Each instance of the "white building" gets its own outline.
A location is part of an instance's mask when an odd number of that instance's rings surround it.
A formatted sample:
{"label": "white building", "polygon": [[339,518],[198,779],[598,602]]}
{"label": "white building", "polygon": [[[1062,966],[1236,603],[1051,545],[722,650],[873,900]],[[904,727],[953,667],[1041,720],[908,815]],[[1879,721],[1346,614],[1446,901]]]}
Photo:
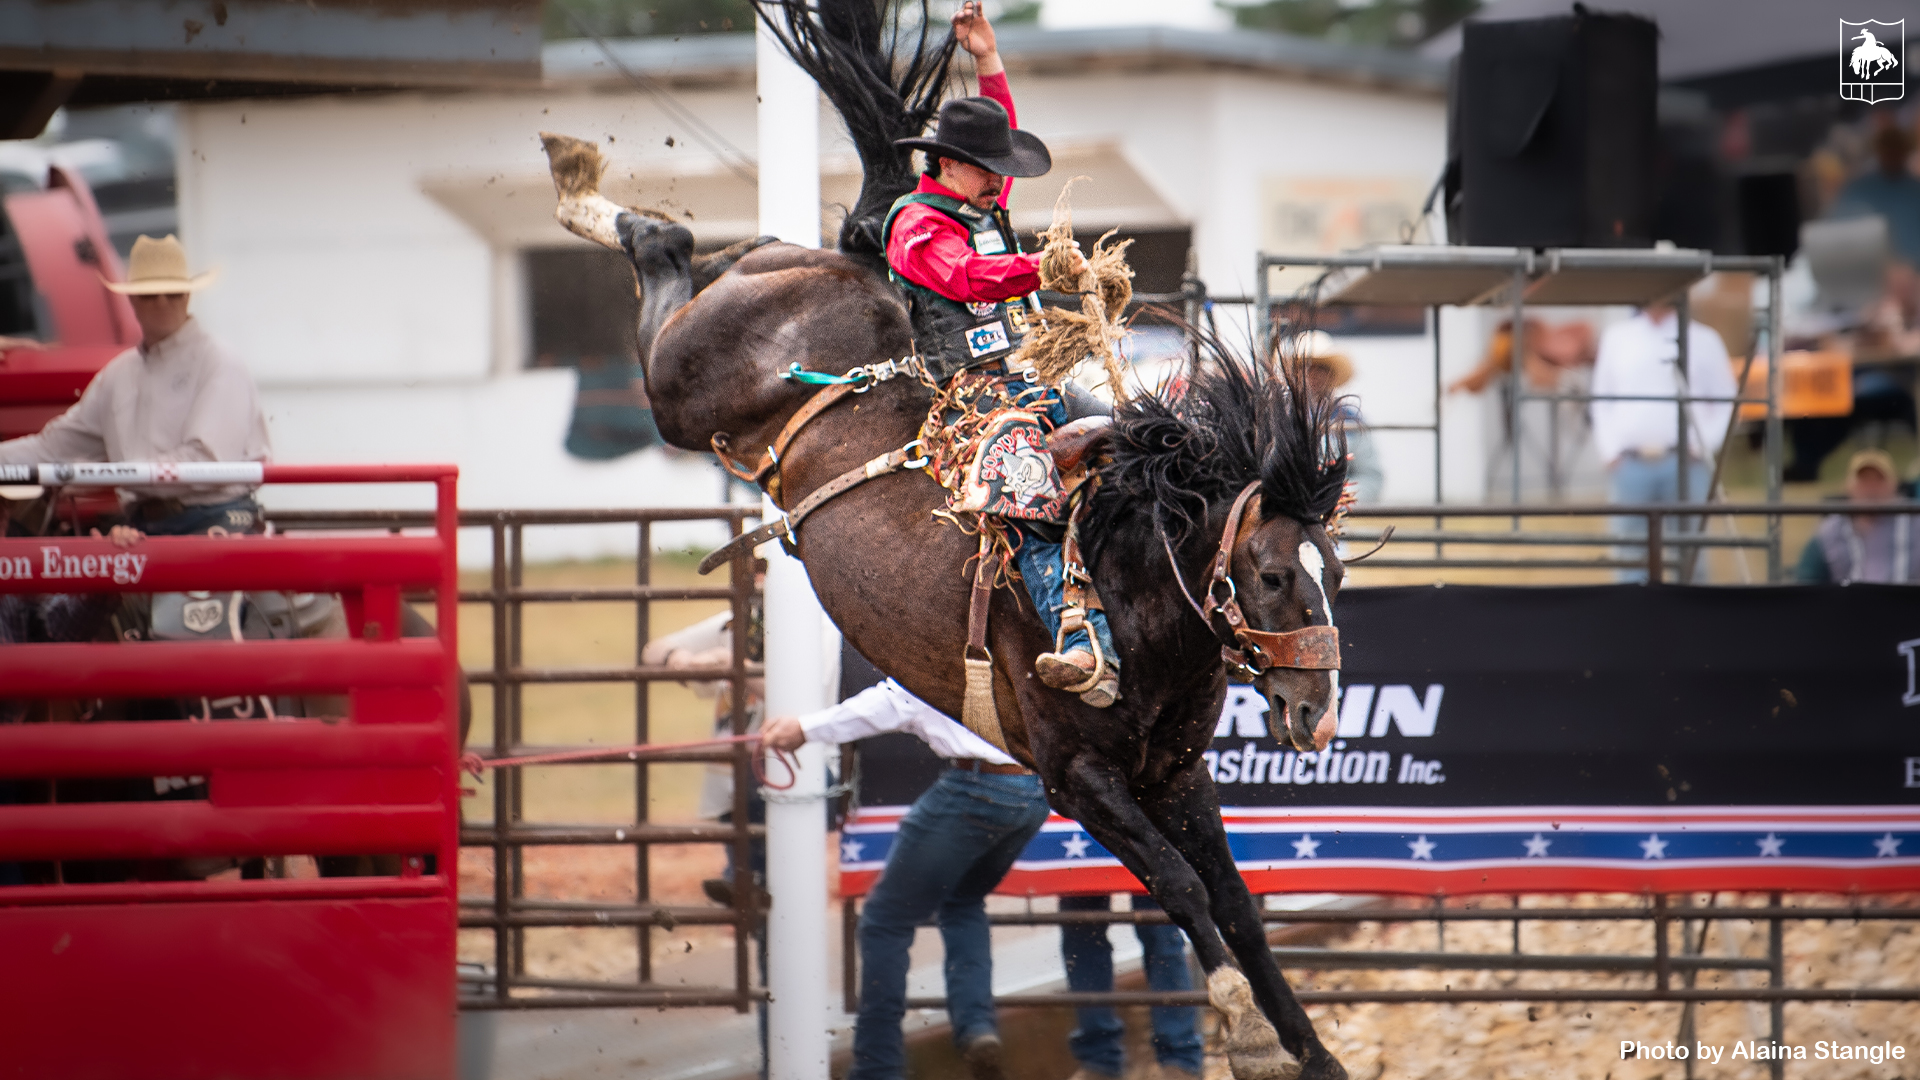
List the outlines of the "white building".
{"label": "white building", "polygon": [[[543,129],[599,139],[612,164],[606,189],[616,200],[685,214],[703,246],[754,234],[755,191],[736,165],[756,144],[752,38],[735,34],[613,43],[618,65],[589,41],[548,45],[545,87],[539,91],[408,93],[184,105],[178,119],[180,226],[196,263],[221,267],[221,283],[195,300],[201,315],[253,365],[265,395],[278,459],[301,462],[451,460],[462,466],[462,504],[477,507],[712,505],[723,491],[719,470],[704,458],[651,449],[603,463],[571,458],[562,446],[575,396],[575,371],[535,363],[569,324],[532,300],[554,266],[587,265],[552,253],[589,250],[552,222],[554,198],[537,137]],[[1001,31],[1021,123],[1054,148],[1053,173],[1015,186],[1016,226],[1042,228],[1063,182],[1086,174],[1072,195],[1077,232],[1120,226],[1139,238],[1140,289],[1175,288],[1189,243],[1194,267],[1217,296],[1250,292],[1256,250],[1334,250],[1419,229],[1418,208],[1444,162],[1444,73],[1427,61],[1272,35],[1146,28]],[[1360,372],[1353,386],[1374,423],[1421,423],[1432,413],[1431,345],[1416,337],[1357,337],[1347,341]],[[1431,440],[1423,433],[1383,433],[1391,502],[1432,498]],[[857,161],[823,101],[823,230],[829,235],[858,187]],[[1484,484],[1478,417],[1449,418],[1447,495],[1477,498]],[[272,505],[371,506],[373,492],[282,489],[269,492]],[[1247,309],[1221,308],[1222,330],[1244,328]],[[394,490],[379,505],[417,505],[421,496]],[[1451,350],[1448,368],[1472,366],[1471,346]],[[586,553],[544,545],[530,554]],[[625,285],[600,279],[617,300]]]}

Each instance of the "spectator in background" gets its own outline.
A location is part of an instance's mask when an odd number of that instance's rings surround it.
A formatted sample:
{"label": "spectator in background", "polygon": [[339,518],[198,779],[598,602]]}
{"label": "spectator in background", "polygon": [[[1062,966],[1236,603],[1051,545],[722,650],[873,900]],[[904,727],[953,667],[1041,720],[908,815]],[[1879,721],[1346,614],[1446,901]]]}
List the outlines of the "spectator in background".
{"label": "spectator in background", "polygon": [[[733,658],[732,610],[728,610],[647,643],[642,652],[642,664],[678,670],[729,668]],[[700,796],[699,817],[729,824],[733,821],[734,772],[731,763],[709,763]],[[714,699],[714,736],[720,738],[732,736],[732,683],[728,681],[684,681],[697,696]],[[764,560],[756,560],[756,584],[751,603],[746,654],[750,663],[764,661]],[[702,881],[704,895],[719,905],[733,907],[738,868],[733,865],[733,845],[723,845],[728,862],[721,878]],[[752,678],[747,681],[748,734],[760,731],[764,710],[764,678]],[[764,906],[765,841],[752,840],[750,876]],[[749,822],[763,825],[766,805],[754,790],[748,796]]]}
{"label": "spectator in background", "polygon": [[[1349,454],[1349,482],[1354,485],[1356,501],[1363,504],[1378,502],[1384,485],[1384,475],[1378,449],[1354,398],[1348,395],[1338,400],[1338,414],[1346,435]],[[1351,360],[1337,349],[1331,336],[1323,331],[1313,330],[1296,335],[1293,342],[1294,355],[1305,361],[1309,391],[1317,396],[1331,397],[1353,377],[1354,369]]]}
{"label": "spectator in background", "polygon": [[[1594,365],[1597,342],[1592,328],[1587,322],[1576,320],[1554,325],[1528,317],[1523,322],[1523,350],[1522,368],[1529,388],[1547,392],[1558,387],[1565,372]],[[1479,367],[1448,385],[1448,393],[1477,393],[1511,372],[1512,319],[1500,322]]]}
{"label": "spectator in background", "polygon": [[[1610,396],[1733,398],[1737,392],[1725,343],[1714,330],[1698,322],[1689,323],[1687,372],[1679,369],[1678,320],[1673,303],[1661,301],[1606,329],[1600,340],[1592,386],[1591,420],[1595,447],[1608,472],[1610,501],[1627,504],[1680,502],[1680,469],[1685,468],[1687,502],[1707,501],[1713,462],[1725,437],[1733,405],[1728,401],[1693,402],[1685,407],[1685,441],[1675,404],[1661,401],[1601,400]],[[1612,523],[1615,534],[1644,539],[1647,525],[1641,517],[1619,517]],[[1622,581],[1645,580],[1645,570],[1622,571]],[[1623,548],[1620,558],[1638,558],[1641,552]]]}
{"label": "spectator in background", "polygon": [[[1905,514],[1836,514],[1823,519],[1813,539],[1804,548],[1796,569],[1796,580],[1809,584],[1914,583],[1920,570],[1920,531],[1913,528],[1913,518]],[[1885,504],[1899,499],[1897,472],[1890,454],[1875,448],[1854,453],[1847,468],[1847,501],[1857,504]]]}
{"label": "spectator in background", "polygon": [[[222,348],[189,313],[190,293],[211,283],[213,272],[189,276],[186,252],[171,234],[163,239],[140,236],[130,252],[128,281],[107,283],[108,289],[130,296],[143,341],[110,361],[90,383],[78,402],[36,434],[0,443],[0,464],[83,462],[264,462],[271,452],[267,430],[255,385],[246,365]],[[194,535],[217,529],[230,533],[254,532],[262,523],[250,485],[158,485],[118,490],[130,524],[152,535]]]}
{"label": "spectator in background", "polygon": [[1878,215],[1886,219],[1892,248],[1896,256],[1911,265],[1920,266],[1920,182],[1908,170],[1908,161],[1914,149],[1913,139],[1907,131],[1893,122],[1877,129],[1873,138],[1873,149],[1878,165],[1877,170],[1855,178],[1842,189],[1832,208],[1832,217]]}
{"label": "spectator in background", "polygon": [[[1070,1080],[1115,1080],[1123,1075],[1125,1063],[1122,1042],[1125,1027],[1111,1006],[1087,1006],[1077,1009],[1078,1027],[1070,1034],[1070,1049],[1079,1067]],[[1176,1006],[1155,1006],[1150,1009],[1153,1048],[1162,1080],[1200,1080],[1204,1044],[1198,1029],[1196,1008]],[[1107,924],[1062,925],[1061,946],[1069,992],[1111,992],[1114,988],[1112,945]],[[1177,992],[1192,989],[1183,930],[1172,924],[1140,924],[1133,926],[1143,948],[1143,964],[1149,989],[1158,992]],[[1111,911],[1110,895],[1063,895],[1059,901],[1060,911]],[[1162,910],[1149,896],[1133,895],[1130,906],[1136,912]]]}

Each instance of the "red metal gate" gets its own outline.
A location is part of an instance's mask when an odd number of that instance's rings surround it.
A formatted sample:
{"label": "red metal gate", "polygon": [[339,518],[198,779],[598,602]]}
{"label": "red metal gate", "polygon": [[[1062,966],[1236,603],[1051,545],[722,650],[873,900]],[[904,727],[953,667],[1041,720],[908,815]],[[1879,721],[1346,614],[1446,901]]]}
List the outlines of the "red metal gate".
{"label": "red metal gate", "polygon": [[[258,722],[53,723],[0,726],[0,779],[205,776],[205,800],[0,806],[0,862],[308,855],[398,855],[398,876],[29,885],[0,889],[0,1073],[10,1077],[450,1078],[454,1073],[456,876],[458,833],[455,468],[263,466],[258,476],[267,483],[426,482],[436,485],[435,536],[362,538],[153,538],[125,553],[103,539],[0,540],[0,593],[278,589],[343,595],[350,640],[18,645],[0,649],[0,694],[10,698],[165,698],[222,695],[346,694],[348,717]],[[425,590],[435,593],[437,638],[400,638],[402,593]]]}

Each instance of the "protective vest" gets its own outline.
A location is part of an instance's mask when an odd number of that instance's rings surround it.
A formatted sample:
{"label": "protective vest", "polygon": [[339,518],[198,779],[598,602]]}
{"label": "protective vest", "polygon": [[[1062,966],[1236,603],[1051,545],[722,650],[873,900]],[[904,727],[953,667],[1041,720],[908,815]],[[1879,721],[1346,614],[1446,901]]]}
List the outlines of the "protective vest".
{"label": "protective vest", "polygon": [[[1028,330],[1028,321],[1035,308],[1031,299],[1016,298],[992,303],[968,303],[955,300],[905,278],[890,266],[889,275],[907,297],[915,343],[931,375],[942,383],[960,370],[997,361],[1014,351]],[[957,198],[931,193],[911,193],[895,201],[883,225],[882,242],[888,244],[894,221],[905,206],[917,204],[931,207],[966,228],[975,253],[983,255],[1020,254],[1019,242],[1002,209],[986,213]]]}
{"label": "protective vest", "polygon": [[1875,517],[1864,536],[1857,532],[1850,517],[1835,514],[1822,522],[1816,534],[1834,584],[1858,583],[1913,584],[1920,569],[1920,530],[1913,529],[1913,518],[1907,515]]}

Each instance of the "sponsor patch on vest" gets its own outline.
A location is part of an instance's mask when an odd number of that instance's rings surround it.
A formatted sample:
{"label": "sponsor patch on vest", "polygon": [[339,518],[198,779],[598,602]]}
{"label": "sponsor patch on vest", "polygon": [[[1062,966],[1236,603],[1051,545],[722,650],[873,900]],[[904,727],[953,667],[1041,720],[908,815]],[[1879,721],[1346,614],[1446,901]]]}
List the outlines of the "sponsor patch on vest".
{"label": "sponsor patch on vest", "polygon": [[1015,518],[1058,521],[1063,516],[1065,491],[1046,443],[1046,434],[1031,414],[1019,409],[1005,409],[990,418],[954,509],[973,510]]}
{"label": "sponsor patch on vest", "polygon": [[984,318],[993,315],[998,305],[994,302],[970,302],[965,305],[974,316]]}
{"label": "sponsor patch on vest", "polygon": [[1007,300],[1007,320],[1015,337],[1025,336],[1029,329],[1025,302],[1019,299]]}
{"label": "sponsor patch on vest", "polygon": [[966,340],[971,358],[977,359],[1009,348],[1009,339],[1005,323],[1001,320],[971,328],[966,333]]}
{"label": "sponsor patch on vest", "polygon": [[974,232],[972,236],[975,249],[978,254],[988,255],[1006,254],[1007,246],[1004,239],[996,229],[988,229]]}

